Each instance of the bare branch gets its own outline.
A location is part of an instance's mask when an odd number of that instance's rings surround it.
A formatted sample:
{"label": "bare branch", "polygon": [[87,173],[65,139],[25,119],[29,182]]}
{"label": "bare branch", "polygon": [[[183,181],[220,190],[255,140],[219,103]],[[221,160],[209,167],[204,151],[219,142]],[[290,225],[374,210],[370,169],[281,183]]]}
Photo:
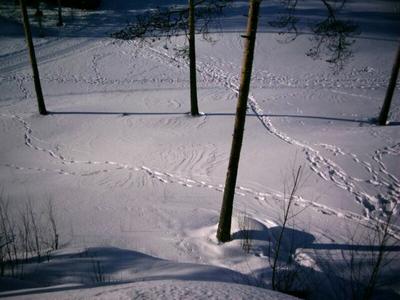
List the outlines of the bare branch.
{"label": "bare branch", "polygon": [[[338,18],[339,13],[344,7],[346,0],[320,0],[326,10],[327,14],[326,19],[311,25],[313,47],[309,49],[306,55],[314,59],[324,59],[333,66],[334,71],[336,72],[342,69],[345,63],[352,55],[351,45],[355,42],[354,37],[359,34],[358,26],[352,20],[342,20]],[[275,20],[269,22],[270,25],[282,29],[279,34],[288,34],[291,36],[283,42],[290,42],[296,39],[299,34],[297,26],[299,18],[294,15],[298,4],[298,0],[281,0],[282,3],[285,8],[285,13],[281,15]]]}
{"label": "bare branch", "polygon": [[[129,24],[123,29],[112,34],[112,37],[119,39],[126,40],[152,38],[152,42],[163,37],[169,39],[175,36],[184,34],[187,35],[188,29],[188,25],[189,11],[188,6],[175,6],[163,7],[159,7],[144,14],[136,16],[136,22]],[[197,33],[201,33],[207,39],[207,33],[212,22],[216,21],[216,17],[222,14],[222,10],[233,0],[200,0],[195,3],[195,20],[199,23],[196,27]]]}

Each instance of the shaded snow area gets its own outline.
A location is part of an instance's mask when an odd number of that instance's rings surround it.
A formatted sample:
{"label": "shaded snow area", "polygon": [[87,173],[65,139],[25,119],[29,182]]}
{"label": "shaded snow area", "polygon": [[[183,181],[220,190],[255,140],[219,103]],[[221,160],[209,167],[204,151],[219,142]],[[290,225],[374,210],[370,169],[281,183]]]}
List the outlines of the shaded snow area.
{"label": "shaded snow area", "polygon": [[[382,105],[399,41],[399,5],[395,0],[349,1],[342,11],[342,17],[354,19],[361,27],[352,47],[353,55],[337,74],[325,60],[314,60],[304,54],[313,46],[307,23],[324,16],[325,12],[319,1],[303,1],[298,11],[300,35],[291,43],[282,43],[283,37],[268,23],[278,10],[279,2],[263,0],[234,206],[231,242],[219,244],[216,235],[230,150],[239,87],[247,2],[235,1],[212,31],[213,44],[198,36],[196,41],[199,108],[204,114],[198,117],[189,116],[190,107],[188,62],[173,50],[187,43],[184,36],[149,43],[115,40],[109,35],[121,29],[138,14],[165,1],[141,1],[103,0],[99,10],[85,11],[69,8],[64,10],[64,27],[56,27],[56,8],[44,8],[43,38],[30,9],[36,52],[43,91],[49,115],[41,117],[37,112],[34,85],[18,9],[11,0],[0,3],[0,196],[1,260],[0,297],[23,299],[291,299],[291,295],[313,299],[351,299],[353,295],[363,295],[380,253],[384,253],[372,299],[400,299],[400,227],[398,203],[400,198],[400,107],[399,83],[395,90],[387,126],[377,126],[374,121]],[[282,232],[284,210],[291,188],[291,177],[300,165],[304,171],[299,190],[294,196],[286,229]],[[386,221],[393,211],[384,248],[380,247]],[[275,275],[281,292],[273,291],[273,258],[277,266]],[[278,243],[281,251],[275,256]]]}

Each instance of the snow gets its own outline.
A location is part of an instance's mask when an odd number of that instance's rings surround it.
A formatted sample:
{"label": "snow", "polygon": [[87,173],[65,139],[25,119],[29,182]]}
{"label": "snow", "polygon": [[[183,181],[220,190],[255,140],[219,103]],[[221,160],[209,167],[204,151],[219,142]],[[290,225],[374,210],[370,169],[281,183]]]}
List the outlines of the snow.
{"label": "snow", "polygon": [[[284,184],[294,164],[306,167],[306,179],[295,199],[295,210],[298,214],[291,229],[298,239],[295,246],[302,266],[322,271],[326,265],[318,265],[318,254],[330,249],[335,253],[348,245],[349,231],[361,226],[367,230],[400,199],[400,136],[398,128],[400,117],[400,99],[397,86],[391,109],[390,126],[378,127],[371,122],[381,107],[398,42],[399,20],[385,17],[392,12],[393,1],[351,3],[346,13],[357,18],[364,30],[353,46],[354,55],[339,74],[334,74],[326,62],[305,57],[305,53],[310,47],[309,34],[302,34],[292,43],[282,44],[265,20],[271,16],[270,2],[264,1],[256,49],[252,85],[235,197],[232,242],[219,245],[215,238],[230,148],[239,82],[242,50],[241,34],[244,30],[247,3],[236,2],[234,14],[228,14],[222,22],[222,32],[213,32],[214,44],[197,38],[197,66],[199,105],[202,116],[189,117],[189,73],[186,61],[174,55],[173,47],[165,47],[165,41],[142,45],[135,41],[116,41],[108,35],[123,27],[132,16],[158,2],[103,1],[101,9],[93,12],[65,11],[65,27],[58,28],[47,18],[44,38],[35,38],[36,51],[45,99],[50,116],[39,116],[36,109],[33,81],[21,25],[13,20],[14,11],[2,9],[0,43],[0,188],[15,217],[28,200],[32,202],[37,213],[42,215],[49,198],[54,204],[62,249],[51,253],[51,260],[38,264],[32,262],[25,267],[23,280],[0,278],[1,296],[34,299],[116,298],[287,299],[292,297],[270,290],[271,270],[268,257],[270,246],[281,226],[282,204],[285,195]],[[254,240],[250,254],[241,250],[239,218],[245,214],[250,220]],[[106,280],[102,283],[93,282],[93,264],[100,261]],[[309,18],[313,16],[307,7],[317,4],[311,0],[300,14]],[[398,222],[391,227],[393,236],[400,238]],[[184,45],[184,37],[177,37],[172,44]],[[397,271],[400,266],[398,258],[391,266]],[[395,291],[398,279],[392,286]]]}
{"label": "snow", "polygon": [[[55,286],[51,289],[43,289],[39,295],[31,293],[38,291],[26,290],[20,291],[18,299],[94,299],[92,298],[101,299],[246,299],[283,300],[298,299],[280,293],[254,287],[244,285],[213,282],[191,281],[163,280],[161,281],[155,280],[148,282],[139,282],[132,284],[120,284],[109,287],[99,287],[88,289],[80,289],[75,286],[64,285],[60,286]],[[57,292],[61,290],[65,290],[68,292]]]}

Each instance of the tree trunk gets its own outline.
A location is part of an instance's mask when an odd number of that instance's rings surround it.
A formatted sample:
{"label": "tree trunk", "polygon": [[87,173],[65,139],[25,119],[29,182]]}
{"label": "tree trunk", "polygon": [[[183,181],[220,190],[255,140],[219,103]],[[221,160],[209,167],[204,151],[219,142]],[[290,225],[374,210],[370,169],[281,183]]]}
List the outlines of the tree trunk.
{"label": "tree trunk", "polygon": [[191,109],[191,116],[198,116],[199,114],[198,106],[197,91],[196,68],[195,40],[195,31],[194,0],[189,0],[189,49],[190,71],[190,87]]}
{"label": "tree trunk", "polygon": [[38,109],[40,114],[45,115],[47,114],[47,112],[44,101],[40,82],[39,73],[37,66],[36,58],[32,38],[29,21],[27,11],[25,0],[20,0],[20,3],[22,14],[24,26],[26,40],[28,47],[33,73],[35,87],[37,98]]}
{"label": "tree trunk", "polygon": [[385,98],[379,117],[378,122],[379,125],[386,125],[389,112],[393,95],[396,87],[396,83],[399,71],[400,65],[400,45],[399,45],[396,56],[395,61],[393,65],[392,71],[390,79]]}
{"label": "tree trunk", "polygon": [[[35,0],[34,3],[34,5],[36,9],[35,16],[39,16],[37,15],[41,14],[40,7],[40,0]],[[25,3],[26,5],[26,2]]]}
{"label": "tree trunk", "polygon": [[56,25],[59,26],[57,27],[63,26],[62,10],[61,4],[61,0],[56,1],[58,2],[58,21]]}
{"label": "tree trunk", "polygon": [[235,123],[232,144],[224,191],[222,207],[221,209],[219,223],[217,234],[217,239],[221,242],[228,242],[231,238],[230,234],[233,205],[240,154],[242,143],[244,130],[248,96],[250,86],[253,60],[259,11],[259,8],[261,0],[250,0],[249,14],[248,17],[247,32],[245,38],[240,87],[236,113]]}

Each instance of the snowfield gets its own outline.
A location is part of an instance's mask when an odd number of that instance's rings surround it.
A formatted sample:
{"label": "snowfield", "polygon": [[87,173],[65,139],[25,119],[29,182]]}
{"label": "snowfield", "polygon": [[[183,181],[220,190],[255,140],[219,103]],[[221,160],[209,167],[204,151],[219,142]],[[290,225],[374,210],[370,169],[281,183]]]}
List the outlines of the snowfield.
{"label": "snowfield", "polygon": [[[294,202],[293,215],[285,242],[296,255],[297,268],[310,274],[310,297],[314,299],[339,299],[342,287],[339,280],[328,279],[327,273],[343,278],[343,255],[355,242],[367,255],[378,246],[371,242],[376,233],[373,228],[400,200],[400,100],[398,83],[393,99],[388,126],[374,125],[384,98],[399,39],[399,8],[394,1],[351,1],[343,13],[361,24],[361,32],[353,46],[353,56],[337,75],[325,60],[313,60],[305,55],[312,44],[306,31],[291,43],[281,43],[282,37],[268,25],[275,3],[264,1],[257,40],[250,96],[234,206],[232,242],[218,245],[216,234],[232,137],[243,47],[241,35],[245,31],[247,2],[235,2],[233,13],[227,13],[211,35],[216,43],[210,43],[198,37],[196,42],[199,107],[203,114],[197,118],[189,116],[189,71],[187,61],[175,55],[174,47],[186,44],[184,37],[142,45],[136,41],[122,41],[111,38],[109,34],[122,28],[135,14],[152,7],[159,1],[149,1],[145,4],[103,0],[99,11],[64,10],[65,27],[57,28],[49,10],[43,38],[38,38],[37,22],[32,22],[41,81],[49,116],[40,116],[37,112],[33,80],[21,24],[16,21],[18,14],[11,1],[0,4],[0,192],[16,224],[28,201],[46,233],[45,215],[48,202],[52,202],[60,239],[60,248],[39,264],[32,258],[24,266],[22,278],[0,277],[0,296],[22,299],[187,299],[289,299],[293,297],[271,290],[270,252],[282,226],[282,206],[288,191],[288,179],[296,166],[304,166],[304,180]],[[386,286],[376,293],[376,299],[400,299],[400,224],[398,209],[390,229],[389,266],[381,272]],[[252,242],[249,254],[242,249],[243,217],[247,220]],[[311,19],[319,1],[309,1],[301,7],[300,14]]]}

